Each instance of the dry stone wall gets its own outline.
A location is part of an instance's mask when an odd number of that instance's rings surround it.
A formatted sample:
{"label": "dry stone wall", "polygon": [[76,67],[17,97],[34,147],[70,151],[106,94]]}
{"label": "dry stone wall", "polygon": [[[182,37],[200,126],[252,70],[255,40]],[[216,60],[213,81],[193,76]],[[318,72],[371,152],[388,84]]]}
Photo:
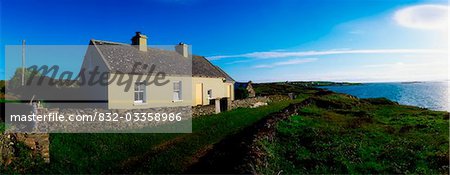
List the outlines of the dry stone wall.
{"label": "dry stone wall", "polygon": [[215,105],[207,105],[203,106],[194,106],[192,109],[193,118],[194,117],[202,116],[206,115],[210,115],[215,113]]}
{"label": "dry stone wall", "polygon": [[[68,120],[61,122],[40,122],[36,123],[36,132],[78,132],[82,133],[103,132],[136,132],[132,130],[138,130],[142,128],[150,128],[150,131],[142,131],[145,132],[188,132],[186,131],[180,131],[179,128],[164,128],[167,130],[158,130],[157,127],[167,124],[174,123],[180,121],[173,120],[169,121],[167,116],[164,122],[161,117],[156,122],[155,113],[171,115],[171,113],[175,115],[179,113],[182,121],[191,120],[191,107],[187,106],[182,107],[167,107],[161,108],[139,109],[113,109],[91,108],[76,109],[72,108],[55,108],[45,109],[47,108],[40,109],[40,113],[51,114],[51,113],[65,116],[66,118],[71,115],[76,116],[91,115],[90,117],[95,119],[95,121],[68,121]],[[140,117],[144,117],[140,115],[145,115],[146,119],[145,121],[135,121],[136,117],[136,113]],[[152,113],[152,121],[149,121],[148,113]],[[108,116],[103,114],[113,114]]]}
{"label": "dry stone wall", "polygon": [[[232,101],[229,105],[229,109],[235,109],[240,107],[245,108],[256,107],[266,105],[270,102],[277,102],[286,100],[290,100],[288,96],[280,95],[272,95],[270,96],[258,97],[242,99],[240,100],[236,100]],[[215,113],[215,106],[213,105],[207,105],[205,106],[199,106],[193,107],[192,111],[193,117],[196,117],[206,115],[210,115]]]}

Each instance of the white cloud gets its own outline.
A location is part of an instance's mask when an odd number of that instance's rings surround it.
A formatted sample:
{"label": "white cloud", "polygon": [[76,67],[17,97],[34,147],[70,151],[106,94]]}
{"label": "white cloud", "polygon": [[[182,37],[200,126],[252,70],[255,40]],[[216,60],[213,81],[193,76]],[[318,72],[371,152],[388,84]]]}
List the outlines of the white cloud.
{"label": "white cloud", "polygon": [[226,63],[227,64],[233,64],[244,63],[252,61],[250,60],[246,59],[248,60],[242,60],[234,61]]}
{"label": "white cloud", "polygon": [[279,66],[288,65],[294,65],[306,63],[313,62],[317,60],[317,58],[306,58],[302,59],[293,59],[285,61],[272,63],[273,64],[262,64],[254,66],[253,68],[271,68]]}
{"label": "white cloud", "polygon": [[388,64],[373,64],[365,65],[362,67],[371,68],[375,68],[390,67],[394,68],[397,67],[402,67],[406,64],[402,62],[396,62],[398,63]]}
{"label": "white cloud", "polygon": [[412,6],[401,9],[395,12],[393,19],[400,25],[406,27],[420,29],[444,29],[448,28],[448,6],[442,5],[415,5],[417,6]]}
{"label": "white cloud", "polygon": [[210,60],[217,60],[225,58],[238,58],[236,57],[249,58],[261,59],[280,58],[292,57],[311,56],[331,55],[348,54],[428,54],[443,53],[447,53],[447,50],[424,49],[373,49],[351,50],[337,50],[315,51],[293,51],[289,52],[283,51],[278,51],[256,52],[233,55],[228,55],[212,56],[207,58]]}

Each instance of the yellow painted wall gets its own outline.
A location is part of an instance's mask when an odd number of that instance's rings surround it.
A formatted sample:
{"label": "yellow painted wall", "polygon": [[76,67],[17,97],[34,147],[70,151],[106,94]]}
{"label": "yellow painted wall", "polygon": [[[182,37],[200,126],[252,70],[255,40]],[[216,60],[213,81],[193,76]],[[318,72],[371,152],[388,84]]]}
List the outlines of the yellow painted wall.
{"label": "yellow painted wall", "polygon": [[[234,89],[232,83],[224,83],[221,78],[211,78],[189,77],[181,77],[167,76],[165,80],[169,80],[170,82],[163,86],[156,86],[154,83],[146,87],[146,103],[134,103],[134,84],[137,80],[137,75],[123,74],[125,81],[130,75],[133,83],[129,91],[125,92],[125,85],[120,86],[116,84],[118,79],[117,77],[114,82],[108,86],[108,95],[109,103],[108,108],[113,109],[133,109],[140,108],[163,107],[186,106],[196,106],[196,84],[202,83],[203,87],[203,105],[209,104],[209,100],[207,97],[207,92],[210,88],[213,92],[213,98],[220,98],[227,97],[227,95],[231,95],[231,98],[234,99]],[[173,81],[182,81],[182,101],[173,101]],[[231,93],[232,94],[227,93],[227,86],[231,87]],[[111,80],[114,75],[119,76],[113,73],[109,75]],[[144,75],[141,79],[146,79]]]}
{"label": "yellow painted wall", "polygon": [[[194,87],[194,89],[196,84],[203,84],[203,105],[208,105],[210,99],[208,99],[207,91],[211,89],[212,91],[212,97],[213,99],[217,98],[221,98],[228,97],[230,93],[227,93],[227,86],[231,86],[231,99],[234,100],[234,88],[232,83],[224,83],[222,79],[220,78],[214,78],[198,77],[194,77],[192,78]],[[193,96],[196,97],[196,93],[195,89],[194,92]],[[192,105],[196,105],[195,101],[194,100]]]}
{"label": "yellow painted wall", "polygon": [[[132,84],[129,90],[125,92],[126,86],[117,84],[118,78],[115,79],[112,84],[108,85],[108,95],[109,103],[108,108],[113,109],[133,109],[142,108],[163,107],[186,106],[192,106],[192,77],[174,77],[166,76],[165,79],[160,81],[161,82],[168,80],[170,82],[162,86],[158,86],[154,84],[150,84],[146,87],[145,102],[143,103],[134,103],[134,84],[138,79],[138,75],[124,74],[119,74],[112,73],[110,76],[110,81],[115,76],[124,75],[124,80],[128,80],[130,76],[132,80]],[[182,81],[182,101],[174,101],[173,96],[173,83],[176,81]],[[144,76],[140,80],[144,80],[148,77]],[[151,77],[150,81],[154,79]]]}

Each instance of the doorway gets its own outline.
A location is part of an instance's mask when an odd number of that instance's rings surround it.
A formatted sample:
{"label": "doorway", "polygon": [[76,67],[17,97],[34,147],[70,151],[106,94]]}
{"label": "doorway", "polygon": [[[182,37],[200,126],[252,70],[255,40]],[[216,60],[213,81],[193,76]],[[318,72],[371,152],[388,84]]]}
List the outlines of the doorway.
{"label": "doorway", "polygon": [[197,83],[195,86],[195,105],[203,105],[203,84],[201,83]]}

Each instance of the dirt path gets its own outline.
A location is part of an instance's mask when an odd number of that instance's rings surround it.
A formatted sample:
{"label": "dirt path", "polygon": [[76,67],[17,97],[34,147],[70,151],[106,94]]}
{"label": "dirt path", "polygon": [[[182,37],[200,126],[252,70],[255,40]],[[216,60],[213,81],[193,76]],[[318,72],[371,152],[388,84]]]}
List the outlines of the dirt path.
{"label": "dirt path", "polygon": [[254,173],[252,166],[256,157],[259,155],[257,150],[252,149],[253,145],[262,137],[271,137],[274,132],[274,127],[277,122],[288,118],[292,115],[296,114],[300,108],[311,103],[311,99],[307,99],[300,103],[292,104],[281,111],[270,115],[270,116],[263,119],[251,126],[246,128],[237,134],[231,136],[214,145],[211,150],[202,157],[194,164],[188,167],[185,173]]}
{"label": "dirt path", "polygon": [[[256,141],[263,137],[267,137],[274,133],[274,127],[277,122],[285,119],[297,113],[298,109],[311,103],[312,99],[307,99],[299,103],[292,104],[279,112],[271,114],[253,125],[246,128],[236,134],[232,135],[213,145],[208,145],[198,151],[191,157],[183,161],[185,173],[253,173],[252,167],[254,157],[260,155],[252,147]],[[114,172],[125,173],[134,173],[143,166],[143,162],[148,162],[152,157],[156,157],[166,150],[167,150],[191,137],[195,137],[195,133],[190,134],[181,135],[173,139],[155,146],[148,151],[138,156],[128,158],[128,159],[121,162],[119,168],[114,168]]]}

